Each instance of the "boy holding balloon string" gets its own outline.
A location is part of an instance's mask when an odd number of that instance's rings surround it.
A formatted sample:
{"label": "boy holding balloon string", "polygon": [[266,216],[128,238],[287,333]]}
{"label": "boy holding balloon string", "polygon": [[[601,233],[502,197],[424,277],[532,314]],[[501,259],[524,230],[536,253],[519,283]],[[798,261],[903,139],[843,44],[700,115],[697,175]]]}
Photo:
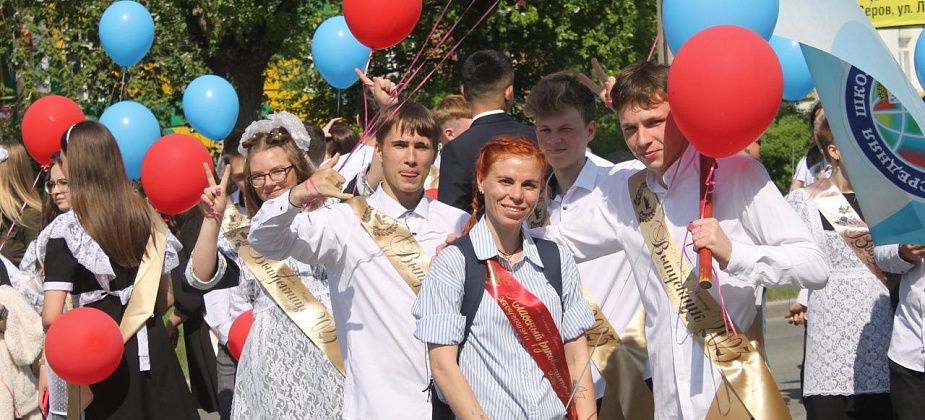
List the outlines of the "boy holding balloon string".
{"label": "boy holding balloon string", "polygon": [[[754,302],[755,286],[819,288],[825,286],[829,264],[800,220],[773,185],[761,164],[747,157],[735,156],[723,159],[710,172],[714,217],[702,218],[699,204],[701,156],[676,125],[668,95],[668,66],[643,61],[623,68],[610,93],[628,147],[646,168],[640,171],[616,171],[599,187],[603,196],[600,205],[579,219],[546,227],[546,236],[568,245],[579,262],[620,250],[627,252],[645,310],[649,360],[653,375],[656,418],[700,418],[720,416],[731,418],[787,418],[789,414],[763,359],[747,339],[756,314]],[[708,290],[690,291],[697,285],[695,263],[700,248],[711,249],[717,264],[712,267],[717,287]]]}

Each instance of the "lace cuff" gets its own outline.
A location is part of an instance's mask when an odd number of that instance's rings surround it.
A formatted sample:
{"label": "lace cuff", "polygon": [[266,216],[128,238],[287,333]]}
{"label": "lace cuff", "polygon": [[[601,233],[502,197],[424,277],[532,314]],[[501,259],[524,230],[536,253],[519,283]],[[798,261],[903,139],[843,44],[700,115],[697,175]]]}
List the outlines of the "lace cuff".
{"label": "lace cuff", "polygon": [[217,253],[216,264],[216,269],[214,274],[209,280],[200,280],[195,274],[192,267],[193,263],[192,258],[188,262],[185,271],[185,276],[188,284],[193,287],[199,290],[209,290],[217,284],[223,277],[227,268],[227,264],[226,260],[222,254]]}

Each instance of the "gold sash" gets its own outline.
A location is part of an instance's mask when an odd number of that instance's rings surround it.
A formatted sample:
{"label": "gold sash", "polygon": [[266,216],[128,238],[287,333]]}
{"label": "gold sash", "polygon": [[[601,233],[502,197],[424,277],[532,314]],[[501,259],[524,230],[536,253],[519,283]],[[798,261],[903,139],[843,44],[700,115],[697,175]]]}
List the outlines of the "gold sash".
{"label": "gold sash", "polygon": [[[667,296],[696,341],[701,345],[714,366],[719,369],[724,379],[723,386],[719,387],[708,418],[744,418],[752,417],[759,420],[791,418],[781,394],[760,353],[754,348],[746,335],[742,332],[735,336],[726,336],[721,309],[709,292],[704,291],[691,295],[682,280],[695,275],[690,265],[681,265],[681,255],[665,224],[664,213],[657,196],[649,189],[645,182],[646,171],[640,171],[629,179],[629,190],[641,231],[655,267],[659,274]],[[748,413],[736,410],[739,401]]]}
{"label": "gold sash", "polygon": [[845,198],[837,187],[827,178],[804,188],[808,199],[812,200],[820,212],[864,264],[884,285],[887,281],[887,276],[876,264],[873,254],[874,242],[866,224]]}
{"label": "gold sash", "polygon": [[402,223],[368,205],[365,197],[357,196],[347,201],[360,220],[361,224],[380,248],[398,273],[411,289],[416,296],[428,271],[431,257],[423,251],[408,228]]}
{"label": "gold sash", "polygon": [[603,314],[586,289],[582,292],[590,305],[595,317],[595,324],[586,333],[590,352],[592,352],[592,360],[606,382],[606,386],[602,404],[599,414],[599,419],[642,419],[654,417],[654,402],[652,393],[645,381],[643,375],[645,364],[648,358],[644,333],[645,321],[645,313],[643,309],[639,309],[621,334],[617,332]]}
{"label": "gold sash", "polygon": [[270,297],[309,339],[312,343],[324,353],[335,368],[343,375],[345,374],[343,359],[336,333],[335,322],[322,303],[318,301],[301,281],[298,276],[285,262],[272,260],[263,256],[251,247],[247,240],[249,225],[233,203],[229,202],[223,217],[222,227],[225,236],[235,248],[239,257],[253,274]]}
{"label": "gold sash", "polygon": [[162,275],[167,243],[167,226],[156,212],[149,208],[149,212],[152,225],[152,231],[147,243],[144,256],[140,262],[131,294],[119,326],[124,342],[128,341],[152,316]]}

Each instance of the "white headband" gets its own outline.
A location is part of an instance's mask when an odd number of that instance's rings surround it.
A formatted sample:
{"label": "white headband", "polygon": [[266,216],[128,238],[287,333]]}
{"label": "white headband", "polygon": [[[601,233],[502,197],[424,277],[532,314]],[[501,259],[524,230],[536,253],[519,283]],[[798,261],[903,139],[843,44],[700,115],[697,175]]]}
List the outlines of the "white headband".
{"label": "white headband", "polygon": [[260,133],[268,133],[277,128],[285,128],[293,139],[297,147],[304,153],[308,154],[311,139],[308,133],[300,119],[291,113],[284,111],[268,115],[265,119],[256,121],[250,124],[245,130],[240,140],[238,147],[238,152],[243,156],[247,156],[247,150],[244,146],[245,141]]}
{"label": "white headband", "polygon": [[0,163],[4,162],[8,159],[9,153],[7,149],[4,146],[0,145]]}

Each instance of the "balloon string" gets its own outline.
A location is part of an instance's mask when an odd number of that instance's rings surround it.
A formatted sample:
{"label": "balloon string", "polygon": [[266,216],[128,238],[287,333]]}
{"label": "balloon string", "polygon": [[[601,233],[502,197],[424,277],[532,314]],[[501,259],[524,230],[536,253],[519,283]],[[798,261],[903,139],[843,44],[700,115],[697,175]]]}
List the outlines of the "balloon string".
{"label": "balloon string", "polygon": [[[476,0],[472,0],[463,12],[456,21],[444,35],[441,39],[434,47],[435,50],[439,50],[445,44],[456,28],[474,4]],[[402,90],[411,82],[424,67],[425,63],[422,63],[411,75],[403,84],[399,83]],[[408,71],[411,70],[410,66]]]}
{"label": "balloon string", "polygon": [[[483,14],[477,21],[452,47],[433,68],[402,101],[399,106],[395,107],[390,115],[384,120],[386,121],[391,120],[404,103],[411,99],[435,73],[445,62],[448,58],[452,56],[464,40],[487,18],[500,2],[500,0],[496,0]],[[373,133],[369,136],[374,136],[378,128],[374,126]]]}
{"label": "balloon string", "polygon": [[432,36],[435,32],[439,24],[440,24],[453,0],[448,0],[444,6],[438,18],[435,22],[430,31],[425,39],[423,44],[406,70],[398,82],[398,86],[403,86],[407,77],[416,64],[423,53]]}
{"label": "balloon string", "polygon": [[122,70],[121,82],[120,91],[120,96],[119,94],[120,101],[124,100],[125,96],[125,83],[127,71],[127,68],[123,67]]}
{"label": "balloon string", "polygon": [[[363,129],[364,133],[360,141],[357,142],[351,150],[346,159],[342,160],[336,170],[339,174],[342,170],[355,154],[357,150],[368,142],[369,136],[366,135],[369,127],[368,102],[368,98],[366,92],[365,93],[366,86],[361,87],[361,92],[363,99],[363,104],[364,108],[363,115],[363,122],[364,124]],[[364,68],[364,74],[368,74],[369,67],[375,50],[371,49],[371,50]]]}
{"label": "balloon string", "polygon": [[663,29],[661,24],[659,24],[657,29],[657,33],[654,41],[651,48],[646,61],[649,62],[652,58],[658,44],[660,40],[662,32]]}
{"label": "balloon string", "polygon": [[[6,239],[2,242],[0,242],[0,250],[2,250],[10,236],[13,230],[17,225],[16,221],[11,221],[11,224],[5,235]],[[43,173],[49,169],[49,165],[42,165],[40,172],[36,175],[35,179],[32,184],[32,190],[35,191],[38,181]],[[24,200],[19,211],[20,218],[21,218],[25,208],[27,205],[27,201]]]}
{"label": "balloon string", "polygon": [[[367,124],[363,138],[353,148],[347,158],[339,166],[337,170],[339,172],[353,156],[355,151],[365,144],[376,135],[379,127],[383,123],[392,119],[406,102],[412,98],[447,60],[450,57],[454,54],[461,44],[491,13],[499,4],[501,0],[495,0],[476,22],[452,47],[441,59],[435,66],[399,104],[391,109],[391,113],[384,119],[382,117],[381,109],[374,114],[371,120]],[[442,41],[446,40],[461,20],[461,17],[452,27]],[[400,94],[400,90],[396,89],[396,95]],[[366,96],[364,92],[364,108],[365,106]],[[407,80],[410,82],[416,73]],[[474,0],[470,3],[469,8],[474,2]]]}

